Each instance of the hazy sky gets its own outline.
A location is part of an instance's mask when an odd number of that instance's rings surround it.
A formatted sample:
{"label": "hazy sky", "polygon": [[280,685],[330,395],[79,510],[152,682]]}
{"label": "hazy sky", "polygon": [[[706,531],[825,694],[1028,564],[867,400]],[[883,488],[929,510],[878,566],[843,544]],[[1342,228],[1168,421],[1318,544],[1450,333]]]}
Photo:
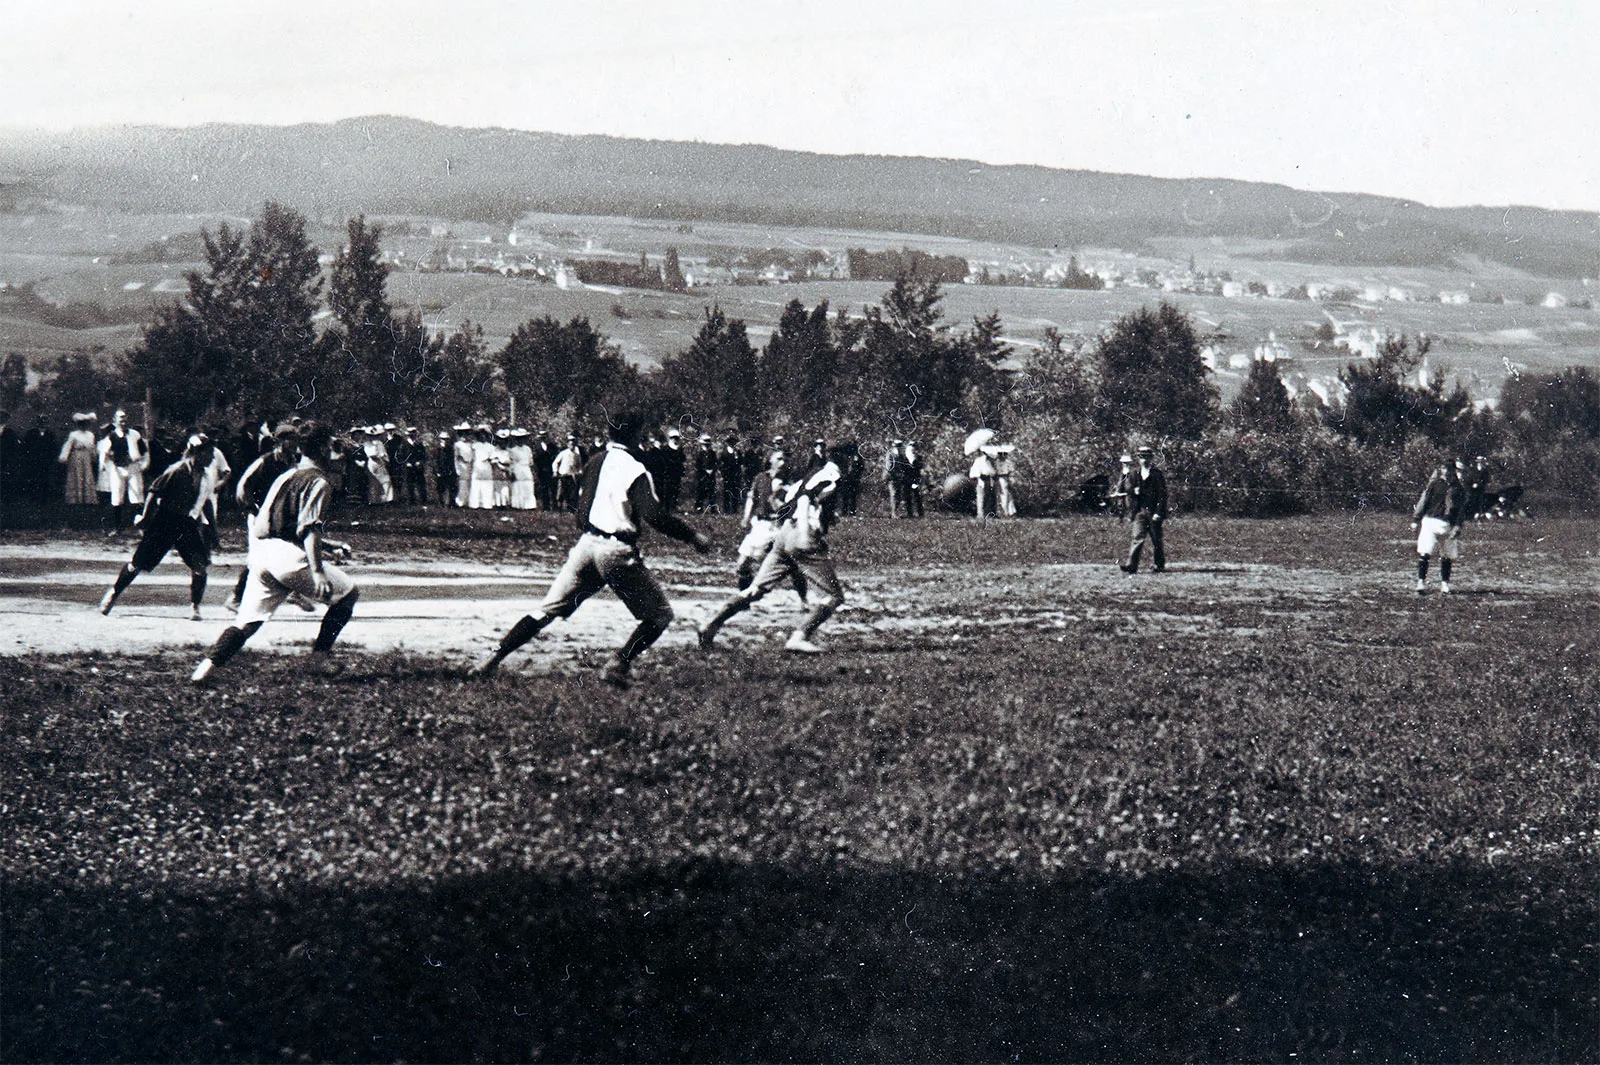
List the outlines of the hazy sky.
{"label": "hazy sky", "polygon": [[1412,0],[1378,3],[1269,0],[1112,0],[1048,3],[838,0],[659,0],[655,2],[488,0],[291,0],[230,4],[207,0],[7,1],[0,41],[0,124],[16,127],[227,121],[283,124],[387,113],[457,125],[769,145],[817,151],[939,156],[1180,177],[1204,176],[1276,181],[1302,188],[1401,195],[1436,205],[1515,203],[1600,211],[1600,2],[1531,3]]}

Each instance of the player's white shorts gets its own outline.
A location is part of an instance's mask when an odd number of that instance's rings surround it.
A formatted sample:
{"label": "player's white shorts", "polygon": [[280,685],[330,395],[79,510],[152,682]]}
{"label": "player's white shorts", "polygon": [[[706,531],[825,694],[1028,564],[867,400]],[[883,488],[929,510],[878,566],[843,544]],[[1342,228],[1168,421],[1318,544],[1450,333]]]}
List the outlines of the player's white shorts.
{"label": "player's white shorts", "polygon": [[105,481],[111,497],[109,502],[114,506],[120,506],[124,504],[141,505],[144,500],[143,471],[137,466],[122,467],[107,463],[106,468]]}
{"label": "player's white shorts", "polygon": [[1421,520],[1417,545],[1417,554],[1456,559],[1460,557],[1460,527],[1451,525],[1440,518],[1425,517]]}
{"label": "player's white shorts", "polygon": [[268,620],[293,591],[328,605],[348,596],[355,586],[346,574],[325,561],[322,568],[330,587],[326,595],[318,595],[304,548],[279,538],[257,539],[250,543],[248,559],[249,575],[235,623],[240,626]]}
{"label": "player's white shorts", "polygon": [[749,531],[739,546],[738,554],[741,559],[750,558],[764,558],[774,542],[777,531],[777,524],[765,519],[753,519]]}

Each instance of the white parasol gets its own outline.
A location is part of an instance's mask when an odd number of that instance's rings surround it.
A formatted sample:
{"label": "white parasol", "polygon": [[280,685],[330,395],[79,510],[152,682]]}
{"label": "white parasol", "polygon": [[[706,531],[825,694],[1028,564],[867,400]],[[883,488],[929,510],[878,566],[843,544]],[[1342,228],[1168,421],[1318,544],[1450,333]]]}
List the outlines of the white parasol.
{"label": "white parasol", "polygon": [[964,453],[969,456],[974,454],[996,436],[995,431],[988,428],[981,428],[971,433],[965,440],[963,447]]}

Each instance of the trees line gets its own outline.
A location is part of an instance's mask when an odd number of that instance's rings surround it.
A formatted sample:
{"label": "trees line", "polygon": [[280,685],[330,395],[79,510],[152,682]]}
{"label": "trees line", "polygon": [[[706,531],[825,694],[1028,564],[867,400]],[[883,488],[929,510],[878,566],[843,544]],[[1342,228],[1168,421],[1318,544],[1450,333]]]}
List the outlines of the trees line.
{"label": "trees line", "polygon": [[1462,387],[1445,390],[1443,373],[1415,382],[1428,341],[1392,337],[1373,360],[1354,360],[1339,373],[1344,393],[1330,404],[1309,393],[1292,401],[1274,363],[1256,361],[1238,397],[1224,410],[1200,354],[1201,343],[1188,317],[1169,303],[1124,314],[1100,337],[1069,339],[1054,329],[1020,367],[997,311],[957,328],[942,314],[944,272],[934,258],[908,260],[880,302],[859,312],[791,300],[764,348],[752,346],[743,321],[709,305],[695,339],[652,372],[639,371],[585,317],[530,319],[496,352],[488,352],[481,329],[466,321],[448,335],[430,332],[416,312],[397,312],[389,301],[380,226],[355,217],[325,279],[302,215],[271,201],[245,231],[226,225],[202,234],[203,266],[187,272],[184,299],[159,306],[134,347],[105,367],[80,353],[30,395],[19,355],[0,366],[0,410],[74,408],[153,397],[160,418],[181,425],[250,421],[296,413],[344,424],[394,420],[437,426],[463,419],[493,420],[514,401],[523,420],[557,429],[597,428],[608,410],[644,409],[663,425],[760,435],[801,432],[860,441],[866,451],[892,438],[921,439],[932,471],[963,471],[960,440],[979,425],[994,428],[1018,442],[1024,501],[1038,511],[1072,504],[1082,479],[1114,467],[1116,455],[1138,441],[1162,446],[1173,485],[1191,504],[1254,514],[1368,504],[1405,495],[1441,456],[1488,454],[1504,475],[1584,501],[1596,499],[1595,471],[1600,469],[1600,380],[1586,368],[1508,378],[1497,410],[1480,410]]}

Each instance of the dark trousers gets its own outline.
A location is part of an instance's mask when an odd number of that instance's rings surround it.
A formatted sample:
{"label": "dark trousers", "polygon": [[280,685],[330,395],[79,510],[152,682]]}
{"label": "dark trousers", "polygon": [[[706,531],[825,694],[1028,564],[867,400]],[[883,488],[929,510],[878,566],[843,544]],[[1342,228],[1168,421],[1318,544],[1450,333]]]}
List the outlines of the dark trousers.
{"label": "dark trousers", "polygon": [[1137,572],[1142,548],[1146,539],[1151,540],[1153,568],[1157,573],[1164,569],[1166,563],[1163,539],[1163,522],[1154,520],[1148,515],[1141,514],[1134,517],[1132,524],[1132,540],[1125,568],[1130,572]]}

